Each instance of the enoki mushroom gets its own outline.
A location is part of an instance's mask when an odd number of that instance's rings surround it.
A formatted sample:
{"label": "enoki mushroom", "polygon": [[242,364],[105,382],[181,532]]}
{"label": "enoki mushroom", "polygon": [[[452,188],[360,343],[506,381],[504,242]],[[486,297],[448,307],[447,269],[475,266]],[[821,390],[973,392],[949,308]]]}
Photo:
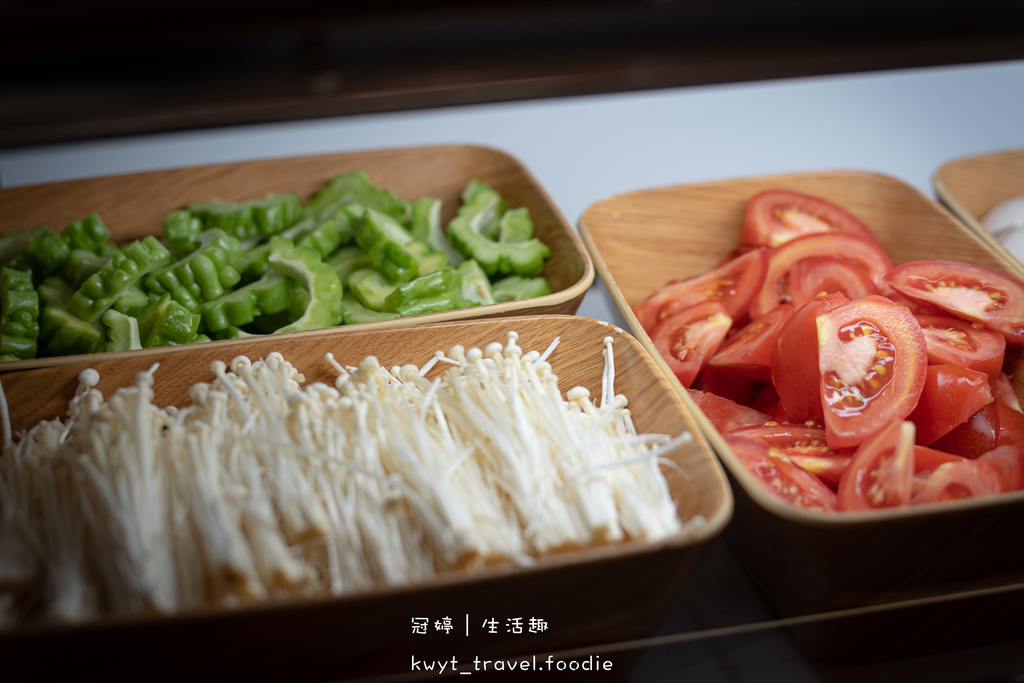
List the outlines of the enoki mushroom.
{"label": "enoki mushroom", "polygon": [[310,383],[278,352],[254,363],[244,356],[211,365],[216,380],[191,386],[189,406],[161,408],[152,403],[157,365],[105,399],[96,388],[98,373],[85,370],[65,420],[49,420],[12,435],[5,401],[0,401],[5,440],[0,465],[0,624],[42,619],[81,621],[108,613],[173,613],[210,605],[231,606],[291,596],[342,595],[385,584],[413,583],[440,571],[511,561],[528,565],[550,552],[630,540],[657,541],[704,520],[680,520],[659,465],[665,454],[688,443],[691,435],[639,435],[634,428],[625,396],[615,394],[612,338],[605,338],[603,388],[597,404],[581,386],[562,394],[548,359],[558,340],[543,353],[522,351],[512,331],[506,343],[438,352],[425,364],[384,369],[372,355],[355,367],[343,367],[327,354],[338,375],[333,385]]}

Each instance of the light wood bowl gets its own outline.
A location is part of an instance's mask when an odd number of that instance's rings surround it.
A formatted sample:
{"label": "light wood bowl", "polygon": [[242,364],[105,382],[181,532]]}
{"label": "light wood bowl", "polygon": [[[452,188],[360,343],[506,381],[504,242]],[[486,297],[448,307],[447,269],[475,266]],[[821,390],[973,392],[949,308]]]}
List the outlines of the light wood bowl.
{"label": "light wood bowl", "polygon": [[[112,618],[78,626],[39,626],[0,631],[0,659],[10,680],[61,680],[86,671],[97,680],[134,680],[144,671],[148,680],[220,680],[229,673],[234,680],[335,680],[382,674],[409,673],[410,657],[456,658],[468,669],[472,657],[491,658],[533,654],[644,637],[655,633],[680,588],[711,540],[727,526],[733,502],[724,473],[679,395],[633,336],[607,323],[574,316],[535,316],[430,324],[387,330],[338,331],[306,338],[288,337],[264,338],[229,347],[212,344],[195,346],[187,355],[170,351],[150,356],[111,354],[92,363],[21,371],[0,376],[15,430],[64,413],[82,368],[97,368],[103,393],[132,383],[133,374],[158,361],[155,403],[185,405],[190,383],[213,380],[209,362],[244,354],[254,360],[278,350],[304,374],[307,382],[332,381],[336,374],[323,357],[329,350],[341,364],[356,364],[367,355],[376,355],[384,367],[428,360],[435,351],[505,342],[508,330],[518,331],[521,348],[543,350],[558,336],[561,342],[549,358],[563,391],[582,385],[599,397],[603,370],[603,338],[613,337],[617,392],[627,395],[638,432],[673,434],[694,431],[695,442],[669,456],[679,468],[663,467],[682,520],[702,515],[706,522],[660,542],[597,547],[540,558],[536,567],[496,565],[485,569],[450,571],[422,584],[398,588],[383,588],[358,595],[165,617]],[[411,635],[411,617],[453,618],[459,635]],[[541,634],[506,634],[506,617],[543,618],[550,628]],[[501,620],[501,635],[486,635],[479,625],[490,616]],[[466,618],[471,625],[468,638],[462,631]]]}
{"label": "light wood bowl", "polygon": [[[957,591],[1024,580],[1024,546],[1016,542],[1024,517],[1024,493],[1017,492],[986,500],[865,513],[826,514],[796,509],[764,491],[744,467],[678,381],[674,387],[700,424],[730,474],[737,506],[725,538],[770,605],[784,616],[812,614]],[[824,197],[850,210],[872,229],[896,265],[911,260],[936,258],[966,261],[1013,274],[1013,269],[979,236],[956,221],[947,211],[905,183],[877,173],[837,170],[728,180],[637,191],[606,198],[588,207],[577,225],[601,278],[634,334],[670,379],[672,375],[630,308],[667,282],[708,272],[736,246],[747,201],[757,192],[771,188],[786,188]],[[908,654],[901,637],[882,641],[880,625],[846,620],[801,631],[801,644],[809,654],[827,659],[887,657]],[[1024,395],[1024,356],[1019,348],[1007,352],[1006,371],[1013,376],[1018,395]],[[878,640],[862,650],[848,647],[851,635],[878,634]],[[847,629],[835,638],[829,627]],[[922,621],[927,627],[945,623]],[[934,644],[950,642],[936,637]]]}
{"label": "light wood bowl", "polygon": [[[465,145],[443,145],[285,158],[167,170],[6,189],[0,189],[0,234],[41,224],[59,231],[71,222],[95,212],[100,214],[116,242],[126,242],[150,235],[162,235],[163,216],[190,203],[215,198],[234,202],[258,198],[272,192],[295,192],[306,200],[337,173],[364,170],[374,184],[413,201],[426,195],[442,200],[442,220],[446,223],[456,212],[463,187],[475,177],[498,189],[511,207],[528,207],[537,235],[552,251],[543,271],[553,293],[531,299],[378,322],[341,326],[344,330],[393,328],[440,321],[523,315],[575,313],[594,278],[593,264],[573,228],[531,173],[516,158],[495,149]],[[99,354],[34,359],[0,363],[0,372],[69,363],[92,362]],[[316,336],[328,331],[322,330],[292,334]]]}
{"label": "light wood bowl", "polygon": [[1024,148],[954,159],[944,164],[933,174],[932,182],[937,198],[960,220],[983,239],[989,247],[1009,263],[1020,277],[1024,277],[1024,264],[981,224],[982,218],[1001,201],[1024,196]]}

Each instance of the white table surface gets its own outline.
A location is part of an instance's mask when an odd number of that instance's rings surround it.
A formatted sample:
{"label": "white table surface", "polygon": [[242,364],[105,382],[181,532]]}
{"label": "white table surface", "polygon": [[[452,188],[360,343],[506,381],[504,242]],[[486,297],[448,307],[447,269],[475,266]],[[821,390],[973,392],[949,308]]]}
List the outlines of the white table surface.
{"label": "white table surface", "polygon": [[[930,179],[940,165],[954,158],[1024,146],[1024,60],[978,65],[969,65],[454,108],[169,134],[0,151],[0,185],[5,188],[79,178],[261,158],[430,144],[469,143],[498,148],[515,156],[529,168],[573,224],[587,206],[603,197],[634,189],[744,176],[828,169],[861,169],[889,174],[934,197]],[[991,680],[1008,680],[1007,671],[1024,672],[1024,649],[993,646],[858,669],[827,668],[802,659],[782,632],[772,630],[650,649],[631,680],[705,682],[868,680],[975,681],[984,670]],[[722,542],[716,541],[664,629],[664,633],[756,622],[773,618]],[[596,281],[577,313],[624,325],[602,284]]]}

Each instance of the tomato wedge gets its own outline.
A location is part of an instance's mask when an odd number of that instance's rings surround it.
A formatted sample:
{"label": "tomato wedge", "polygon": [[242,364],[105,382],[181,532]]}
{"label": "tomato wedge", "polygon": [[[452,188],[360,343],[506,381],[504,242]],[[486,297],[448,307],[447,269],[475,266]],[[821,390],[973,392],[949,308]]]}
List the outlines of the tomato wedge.
{"label": "tomato wedge", "polygon": [[873,239],[873,235],[863,223],[847,210],[822,198],[786,189],[770,189],[757,194],[748,201],[739,241],[741,245],[764,245],[773,247],[807,234],[831,232],[850,232]]}
{"label": "tomato wedge", "polygon": [[1007,444],[996,448],[981,455],[976,461],[987,463],[995,469],[1000,478],[1001,486],[1003,491],[1012,491],[1024,488],[1024,450],[1020,446]]}
{"label": "tomato wedge", "polygon": [[892,269],[884,278],[884,282],[906,297],[936,306],[958,317],[978,322],[1001,333],[1009,344],[1017,346],[1024,345],[1024,283],[1014,277],[977,265],[951,261],[931,260],[905,263]]}
{"label": "tomato wedge", "polygon": [[1024,415],[998,401],[993,401],[982,408],[961,424],[932,444],[933,448],[972,459],[976,459],[985,453],[1002,445],[1011,445],[1024,446]]}
{"label": "tomato wedge", "polygon": [[912,422],[896,420],[890,423],[858,447],[839,483],[837,497],[839,510],[864,510],[909,505],[913,492],[914,462],[914,426]]}
{"label": "tomato wedge", "polygon": [[709,362],[709,366],[724,368],[753,379],[766,381],[770,379],[777,338],[782,326],[793,311],[793,307],[787,304],[781,304],[764,315],[753,320],[726,340]]}
{"label": "tomato wedge", "polygon": [[1005,372],[1001,372],[992,386],[992,391],[994,399],[1018,412],[1024,412],[1011,379]]}
{"label": "tomato wedge", "polygon": [[745,312],[762,285],[767,268],[767,249],[756,249],[730,260],[710,272],[691,278],[669,283],[632,308],[642,328],[650,334],[666,319],[687,308],[706,301],[717,301],[723,305],[731,318],[737,318]]}
{"label": "tomato wedge", "polygon": [[914,450],[914,472],[917,474],[930,471],[942,464],[953,462],[957,462],[966,460],[966,458],[925,446],[915,445]]}
{"label": "tomato wedge", "polygon": [[908,309],[882,296],[872,295],[855,300],[817,316],[818,364],[820,375],[820,392],[829,446],[835,448],[854,447],[891,423],[905,419],[916,405],[925,383],[927,362],[925,341],[919,325]]}
{"label": "tomato wedge", "polygon": [[781,303],[790,303],[791,267],[800,260],[817,256],[830,256],[842,258],[855,264],[864,269],[872,283],[881,289],[882,278],[892,267],[892,262],[878,241],[851,233],[833,232],[807,235],[789,241],[771,250],[768,262],[768,269],[761,287],[750,306],[750,315],[755,318]]}
{"label": "tomato wedge", "polygon": [[965,421],[985,405],[993,401],[987,375],[959,365],[943,364],[927,366],[925,382],[917,405],[907,418],[916,424],[916,444],[928,446]]}
{"label": "tomato wedge", "polygon": [[803,425],[766,423],[766,424],[741,427],[731,430],[730,434],[757,441],[780,451],[788,457],[797,465],[818,477],[831,487],[836,486],[842,473],[850,461],[852,450],[835,451],[827,446],[825,429]]}
{"label": "tomato wedge", "polygon": [[717,431],[724,432],[750,425],[760,425],[768,421],[769,416],[752,408],[741,405],[736,402],[709,392],[702,391],[690,388],[688,392],[694,402],[708,418]]}
{"label": "tomato wedge", "polygon": [[825,418],[819,389],[820,377],[818,354],[816,316],[848,303],[848,299],[842,294],[833,294],[815,300],[796,310],[786,321],[779,332],[771,375],[778,394],[781,407],[796,422],[812,420],[820,424]]}
{"label": "tomato wedge", "polygon": [[1001,479],[995,468],[984,462],[967,460],[962,462],[953,462],[940,465],[925,477],[918,490],[912,497],[912,504],[943,502],[973,498],[980,498],[995,495],[1002,491]]}
{"label": "tomato wedge", "polygon": [[789,285],[791,302],[794,307],[798,307],[812,300],[821,292],[829,293],[842,292],[849,300],[879,293],[866,271],[856,263],[834,256],[815,256],[802,259],[794,263],[791,267]]}
{"label": "tomato wedge", "polygon": [[1005,356],[1006,340],[1001,334],[983,325],[947,315],[916,315],[925,337],[929,364],[956,364],[984,373],[988,376],[990,384],[994,384],[1001,373]]}
{"label": "tomato wedge", "polygon": [[770,447],[757,441],[732,434],[722,434],[723,437],[745,469],[754,476],[758,483],[769,493],[798,508],[823,511],[832,511],[836,509],[836,494],[817,477],[796,465],[779,449]]}
{"label": "tomato wedge", "polygon": [[685,309],[662,321],[653,332],[653,344],[674,374],[685,387],[689,387],[722,342],[733,321],[724,306],[717,301],[708,301]]}

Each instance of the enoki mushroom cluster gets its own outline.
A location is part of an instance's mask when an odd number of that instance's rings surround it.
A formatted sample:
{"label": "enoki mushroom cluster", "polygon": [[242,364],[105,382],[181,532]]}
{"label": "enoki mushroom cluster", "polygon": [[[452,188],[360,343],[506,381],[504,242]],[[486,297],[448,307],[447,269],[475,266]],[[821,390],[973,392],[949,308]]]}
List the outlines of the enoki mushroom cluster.
{"label": "enoki mushroom cluster", "polygon": [[655,541],[684,529],[658,463],[664,453],[688,443],[690,435],[637,435],[624,396],[615,394],[611,338],[605,339],[603,392],[597,403],[580,386],[563,395],[547,358],[558,340],[543,353],[521,351],[513,331],[505,343],[438,353],[425,365],[384,369],[372,355],[353,368],[326,358],[338,372],[334,385],[310,383],[277,352],[255,363],[243,356],[211,366],[216,380],[191,386],[189,406],[160,408],[152,403],[157,366],[105,399],[95,387],[100,376],[92,369],[83,372],[66,420],[48,420],[13,436],[4,411],[5,444],[0,463],[0,624],[40,619],[83,620],[107,613],[171,613],[210,605],[229,606],[292,596],[342,595],[380,585],[415,582],[439,571],[510,561],[529,564],[550,552],[628,540]]}

